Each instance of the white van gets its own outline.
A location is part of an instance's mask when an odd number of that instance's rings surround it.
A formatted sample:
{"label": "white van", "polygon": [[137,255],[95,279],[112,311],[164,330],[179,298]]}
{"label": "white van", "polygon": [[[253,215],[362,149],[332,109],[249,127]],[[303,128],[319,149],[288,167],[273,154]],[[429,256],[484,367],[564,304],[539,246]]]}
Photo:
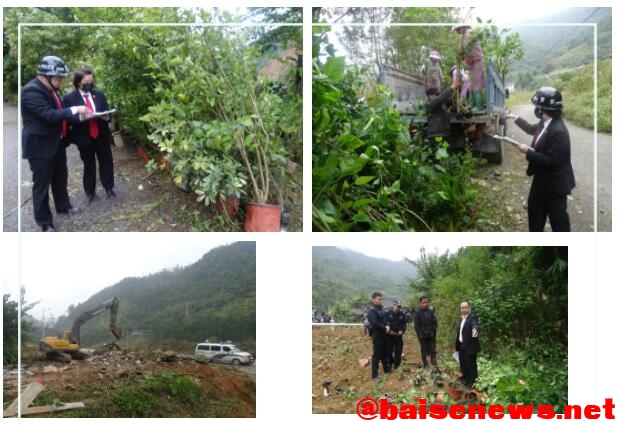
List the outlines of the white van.
{"label": "white van", "polygon": [[250,353],[242,351],[232,344],[228,343],[215,343],[206,342],[197,344],[195,351],[195,361],[207,361],[223,363],[229,363],[235,365],[245,364],[246,365],[254,363],[254,359]]}

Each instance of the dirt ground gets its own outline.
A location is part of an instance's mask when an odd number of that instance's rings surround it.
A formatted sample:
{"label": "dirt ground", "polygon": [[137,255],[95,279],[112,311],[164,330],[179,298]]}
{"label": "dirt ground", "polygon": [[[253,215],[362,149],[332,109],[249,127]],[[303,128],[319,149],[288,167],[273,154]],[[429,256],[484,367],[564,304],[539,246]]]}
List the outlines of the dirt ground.
{"label": "dirt ground", "polygon": [[[449,383],[457,387],[456,376],[458,365],[451,357],[451,353],[438,353],[438,364],[442,375],[439,384],[433,371],[420,368],[421,357],[419,351],[420,347],[414,332],[407,332],[404,336],[403,360],[400,369],[385,376],[380,364],[379,369],[380,381],[372,381],[370,366],[363,366],[359,363],[372,355],[372,339],[363,334],[363,327],[313,326],[312,333],[312,413],[339,413],[354,414],[357,402],[366,397],[380,398],[385,396],[391,402],[414,403],[420,398],[426,398],[431,404],[439,396],[447,402],[450,398],[446,393]],[[331,382],[327,397],[323,388],[325,382]]]}
{"label": "dirt ground", "polygon": [[[251,366],[236,366],[194,362],[191,356],[161,351],[137,352],[122,350],[92,356],[83,360],[72,360],[69,364],[45,360],[25,360],[23,365],[22,386],[35,381],[45,385],[45,389],[32,404],[32,406],[83,401],[87,408],[71,411],[70,417],[100,416],[106,402],[124,388],[153,376],[168,373],[190,376],[200,384],[204,394],[209,395],[208,402],[214,406],[206,406],[218,416],[235,417],[256,417],[256,395],[255,368]],[[5,374],[4,385],[5,407],[16,395],[16,374]],[[195,417],[191,409],[179,409],[177,417]],[[41,415],[44,416],[56,416],[61,413]],[[152,416],[160,416],[155,412]],[[252,369],[246,372],[244,368]]]}
{"label": "dirt ground", "polygon": [[[54,214],[54,223],[59,231],[78,231],[82,232],[101,231],[243,231],[243,207],[233,218],[217,213],[212,206],[207,207],[197,202],[195,194],[182,192],[173,183],[168,172],[150,172],[136,153],[136,147],[128,143],[122,147],[113,145],[116,199],[107,200],[101,184],[97,181],[96,198],[92,204],[86,206],[82,183],[82,162],[75,144],[67,148],[67,162],[69,173],[68,191],[73,205],[81,208],[82,212],[76,215]],[[18,158],[17,108],[4,103],[3,110],[3,205],[3,231],[18,231],[18,186],[21,191],[21,231],[39,231],[33,217],[31,172],[27,161]],[[284,213],[289,220],[282,231],[302,231],[302,170],[300,166],[293,176],[287,175],[289,182],[282,190],[286,207]],[[18,185],[18,165],[21,161],[21,184]],[[53,201],[50,194],[50,207],[54,213]]]}

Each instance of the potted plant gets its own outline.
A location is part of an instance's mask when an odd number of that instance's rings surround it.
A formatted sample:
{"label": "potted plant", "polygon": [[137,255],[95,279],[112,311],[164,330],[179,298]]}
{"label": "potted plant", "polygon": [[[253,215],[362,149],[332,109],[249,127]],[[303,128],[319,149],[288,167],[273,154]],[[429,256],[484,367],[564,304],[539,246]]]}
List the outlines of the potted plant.
{"label": "potted plant", "polygon": [[240,196],[247,183],[247,178],[243,171],[242,166],[230,156],[219,155],[221,156],[210,155],[202,161],[203,172],[192,180],[192,187],[194,187],[194,193],[198,195],[197,202],[204,202],[206,206],[213,204],[218,212],[223,213],[228,216],[234,216],[238,210]]}
{"label": "potted plant", "polygon": [[282,196],[278,186],[278,182],[286,168],[287,160],[282,142],[283,134],[281,123],[286,112],[281,97],[266,90],[255,92],[251,92],[249,96],[252,107],[252,115],[241,118],[239,124],[245,129],[236,136],[237,145],[241,159],[245,166],[251,188],[252,202],[247,203],[244,230],[249,231],[280,231],[281,201]]}

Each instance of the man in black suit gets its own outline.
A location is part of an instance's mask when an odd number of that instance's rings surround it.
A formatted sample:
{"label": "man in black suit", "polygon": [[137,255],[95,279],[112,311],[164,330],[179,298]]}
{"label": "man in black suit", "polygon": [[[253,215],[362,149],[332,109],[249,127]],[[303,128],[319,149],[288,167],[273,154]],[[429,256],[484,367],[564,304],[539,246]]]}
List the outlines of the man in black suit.
{"label": "man in black suit", "polygon": [[386,316],[383,310],[382,301],[382,294],[379,292],[373,292],[372,297],[373,305],[370,309],[367,317],[370,324],[370,330],[373,343],[373,351],[371,365],[371,376],[373,380],[378,380],[378,370],[379,362],[381,362],[385,373],[390,373],[387,357],[387,335],[390,329]]}
{"label": "man in black suit", "polygon": [[[97,161],[99,164],[99,172],[101,183],[104,188],[108,199],[115,198],[114,185],[113,162],[110,140],[111,136],[108,125],[109,115],[105,115],[88,120],[72,119],[69,139],[77,145],[84,165],[83,184],[86,196],[86,203],[91,204],[95,197]],[[88,68],[82,68],[74,73],[73,82],[75,89],[64,97],[63,102],[69,106],[79,106],[84,105],[94,112],[108,111],[107,101],[103,92],[93,90],[95,82],[93,71]]]}
{"label": "man in black suit", "polygon": [[571,162],[570,136],[562,118],[562,95],[557,89],[550,87],[541,87],[531,99],[535,107],[535,116],[541,120],[536,124],[530,124],[523,119],[511,113],[506,116],[515,119],[515,124],[528,134],[534,135],[531,146],[521,144],[518,148],[525,153],[528,162],[527,175],[534,176],[528,198],[528,213],[529,231],[543,231],[548,216],[553,231],[570,231],[570,222],[567,210],[567,197],[575,186],[575,179]]}
{"label": "man in black suit", "polygon": [[81,209],[72,207],[67,190],[68,175],[66,161],[66,147],[68,143],[68,125],[67,120],[80,114],[86,116],[90,113],[85,106],[78,106],[63,108],[60,95],[57,93],[64,77],[68,74],[68,69],[62,60],[55,56],[45,56],[39,65],[37,77],[27,83],[21,90],[21,112],[23,125],[22,134],[22,157],[28,160],[33,176],[32,196],[35,221],[43,231],[55,231],[52,215],[49,204],[49,191],[50,185],[57,213],[79,213]]}
{"label": "man in black suit", "polygon": [[475,381],[478,377],[477,364],[477,354],[480,350],[479,335],[479,325],[478,318],[471,313],[471,308],[468,300],[460,303],[461,318],[456,329],[456,338],[455,349],[459,356],[459,362],[462,374],[463,374],[462,381],[467,388],[471,389]]}

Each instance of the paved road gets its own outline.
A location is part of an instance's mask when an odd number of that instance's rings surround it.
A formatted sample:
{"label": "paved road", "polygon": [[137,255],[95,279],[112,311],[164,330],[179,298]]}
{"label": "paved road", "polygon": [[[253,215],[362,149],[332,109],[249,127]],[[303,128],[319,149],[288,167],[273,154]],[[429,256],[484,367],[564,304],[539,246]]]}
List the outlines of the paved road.
{"label": "paved road", "polygon": [[[577,185],[569,199],[568,205],[572,231],[594,231],[594,216],[597,220],[596,226],[598,231],[612,231],[612,157],[611,153],[612,145],[612,138],[611,134],[598,133],[597,172],[597,206],[594,205],[594,134],[592,130],[585,129],[566,122],[571,138],[571,157]],[[512,202],[515,209],[522,208],[523,199],[527,199],[531,179],[525,176],[526,163],[522,154],[512,147],[506,145],[504,151],[504,159],[503,164],[497,168],[502,174],[516,176]],[[521,143],[530,144],[532,137],[522,132],[514,123],[510,122],[506,133]],[[514,113],[521,116],[530,122],[536,122],[531,105],[523,105],[512,108]],[[527,231],[527,224],[524,218],[521,230]]]}
{"label": "paved road", "polygon": [[[73,205],[82,208],[82,213],[74,216],[54,213],[54,224],[61,231],[192,231],[185,212],[195,211],[197,215],[207,217],[210,213],[205,207],[195,202],[195,196],[178,191],[171,182],[169,176],[161,173],[151,174],[136,155],[134,147],[112,147],[115,171],[115,190],[118,196],[113,200],[107,200],[100,182],[97,182],[96,199],[91,205],[85,205],[82,184],[82,164],[77,147],[72,144],[67,150],[67,162],[69,173],[68,191]],[[18,160],[17,108],[11,105],[3,104],[3,177],[4,181],[3,192],[3,231],[18,231],[17,189],[21,186],[22,207],[21,211],[21,231],[39,231],[33,217],[31,180],[32,176],[27,160]],[[17,170],[18,161],[21,161],[21,185],[18,185]],[[50,208],[54,211],[53,201],[50,194]]]}
{"label": "paved road", "polygon": [[[15,142],[17,139],[17,108],[9,106],[5,104],[3,110],[3,215],[4,219],[3,224],[3,231],[9,231],[17,229],[17,191],[18,187],[17,182],[17,170],[18,146]],[[24,162],[26,165],[26,171],[28,165]]]}

